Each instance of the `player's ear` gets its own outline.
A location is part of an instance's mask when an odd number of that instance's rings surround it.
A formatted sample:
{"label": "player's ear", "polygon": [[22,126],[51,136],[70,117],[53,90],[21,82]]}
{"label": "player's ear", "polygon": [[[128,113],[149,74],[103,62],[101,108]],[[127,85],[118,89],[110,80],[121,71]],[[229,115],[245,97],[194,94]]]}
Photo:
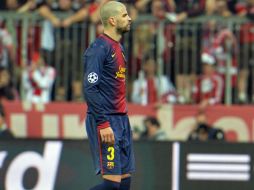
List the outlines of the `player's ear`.
{"label": "player's ear", "polygon": [[116,21],[115,17],[110,17],[109,20],[110,25],[115,26],[116,26]]}

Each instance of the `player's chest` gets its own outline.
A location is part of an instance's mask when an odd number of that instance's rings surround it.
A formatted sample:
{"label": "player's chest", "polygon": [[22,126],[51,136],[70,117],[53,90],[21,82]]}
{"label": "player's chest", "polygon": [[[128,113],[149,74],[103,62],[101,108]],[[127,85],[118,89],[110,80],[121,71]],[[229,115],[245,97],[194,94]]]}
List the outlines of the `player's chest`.
{"label": "player's chest", "polygon": [[111,74],[111,76],[115,78],[116,79],[125,79],[126,77],[126,60],[124,52],[122,48],[118,46],[113,48],[112,48],[108,56],[107,57],[107,61],[105,65],[105,70],[106,68],[107,72]]}

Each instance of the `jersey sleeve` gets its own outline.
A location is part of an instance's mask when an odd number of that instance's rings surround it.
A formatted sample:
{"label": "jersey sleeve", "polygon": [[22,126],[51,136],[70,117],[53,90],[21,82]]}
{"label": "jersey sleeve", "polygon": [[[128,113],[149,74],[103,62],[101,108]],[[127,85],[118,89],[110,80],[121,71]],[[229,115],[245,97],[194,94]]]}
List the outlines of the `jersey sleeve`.
{"label": "jersey sleeve", "polygon": [[99,88],[103,72],[103,64],[106,58],[107,52],[106,54],[107,50],[104,46],[97,44],[98,45],[95,44],[86,51],[84,57],[84,77],[83,81],[84,87],[84,95],[87,102],[87,104],[91,113],[95,118],[96,119],[97,127],[102,128],[109,126],[109,124],[107,120],[105,115],[105,111],[103,105],[103,98],[100,92],[100,88]]}

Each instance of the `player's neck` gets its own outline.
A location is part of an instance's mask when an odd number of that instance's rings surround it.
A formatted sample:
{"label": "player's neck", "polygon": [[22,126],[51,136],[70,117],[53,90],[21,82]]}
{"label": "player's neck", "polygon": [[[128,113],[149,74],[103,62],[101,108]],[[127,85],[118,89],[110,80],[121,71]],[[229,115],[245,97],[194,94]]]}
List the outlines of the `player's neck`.
{"label": "player's neck", "polygon": [[123,35],[121,35],[116,32],[112,30],[107,29],[107,31],[105,28],[104,33],[105,34],[114,40],[118,42],[119,42],[122,36]]}

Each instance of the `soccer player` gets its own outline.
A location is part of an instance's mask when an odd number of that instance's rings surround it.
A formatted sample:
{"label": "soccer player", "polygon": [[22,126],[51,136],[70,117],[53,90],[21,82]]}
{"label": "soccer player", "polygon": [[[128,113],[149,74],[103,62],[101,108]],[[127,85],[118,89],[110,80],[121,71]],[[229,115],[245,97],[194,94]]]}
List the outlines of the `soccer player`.
{"label": "soccer player", "polygon": [[132,133],[127,114],[126,99],[125,95],[126,91],[125,81],[126,77],[126,59],[124,53],[123,48],[119,42],[123,34],[130,30],[131,19],[128,14],[126,8],[122,3],[115,1],[110,1],[102,5],[100,12],[101,20],[104,27],[104,33],[97,38],[89,47],[84,54],[84,94],[87,101],[88,108],[86,120],[86,127],[95,166],[96,174],[101,174],[104,182],[90,189],[91,190],[129,190],[131,182],[131,174],[134,170],[134,157],[132,143]]}

